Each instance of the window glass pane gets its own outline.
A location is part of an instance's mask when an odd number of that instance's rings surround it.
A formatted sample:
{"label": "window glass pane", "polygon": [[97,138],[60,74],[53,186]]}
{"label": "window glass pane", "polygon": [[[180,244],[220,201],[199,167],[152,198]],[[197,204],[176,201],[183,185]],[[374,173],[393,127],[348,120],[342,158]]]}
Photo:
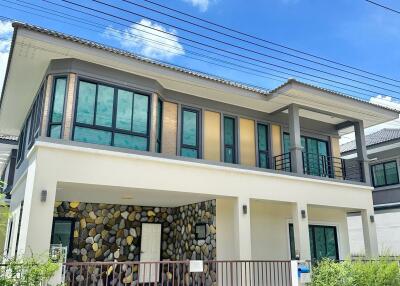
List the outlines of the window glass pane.
{"label": "window glass pane", "polygon": [[106,86],[100,85],[98,87],[98,92],[96,112],[96,123],[94,124],[101,126],[112,127],[112,116],[113,110],[114,92],[114,88]]}
{"label": "window glass pane", "polygon": [[197,145],[197,136],[198,132],[197,128],[198,126],[197,117],[197,112],[185,110],[184,109],[183,114],[182,139],[182,144],[196,147]]}
{"label": "window glass pane", "polygon": [[89,129],[90,128],[75,127],[74,134],[74,140],[87,143],[91,143],[105,145],[111,145],[111,132],[109,132],[101,130]]}
{"label": "window glass pane", "polygon": [[387,162],[389,163],[385,163],[386,182],[387,185],[396,184],[399,182],[398,178],[397,163],[395,162]]}
{"label": "window glass pane", "polygon": [[267,130],[267,126],[262,124],[258,124],[258,146],[259,150],[266,151],[267,151],[268,147],[268,139]]}
{"label": "window glass pane", "polygon": [[[62,246],[69,248],[71,239],[71,233],[72,221],[56,221],[54,222],[52,239],[51,243],[54,244],[62,244]],[[68,253],[69,249],[67,249]]]}
{"label": "window glass pane", "polygon": [[234,153],[233,149],[229,147],[225,147],[224,158],[225,158],[225,162],[230,163],[234,163]]}
{"label": "window glass pane", "polygon": [[336,259],[337,257],[336,242],[335,229],[330,227],[327,227],[326,229],[325,227],[326,246],[326,257],[330,258],[331,259]]}
{"label": "window glass pane", "polygon": [[234,145],[235,139],[235,134],[234,129],[235,127],[234,120],[233,118],[225,117],[224,118],[224,143],[227,145]]}
{"label": "window glass pane", "polygon": [[61,125],[51,125],[50,133],[50,137],[53,138],[59,138],[57,139],[61,138]]}
{"label": "window glass pane", "polygon": [[323,141],[318,141],[318,153],[319,155],[328,156],[328,153],[327,142]]}
{"label": "window glass pane", "polygon": [[181,156],[193,158],[198,158],[198,151],[195,149],[185,148],[181,148]]}
{"label": "window glass pane", "polygon": [[147,134],[148,111],[148,105],[149,97],[147,96],[142,95],[138,94],[135,94],[134,97],[133,119],[133,126],[132,131],[140,133]]}
{"label": "window glass pane", "polygon": [[326,250],[325,235],[324,228],[322,227],[314,227],[314,231],[315,241],[314,240],[316,253],[315,257],[318,261],[319,260],[325,257],[326,257]]}
{"label": "window glass pane", "polygon": [[385,185],[385,181],[384,168],[383,164],[380,164],[372,166],[372,171],[374,186],[381,186]]}
{"label": "window glass pane", "polygon": [[314,245],[314,228],[313,226],[309,226],[309,233],[310,247],[311,255],[311,259],[314,260],[316,259],[316,255]]}
{"label": "window glass pane", "polygon": [[133,100],[133,93],[128,91],[118,89],[118,94],[117,108],[116,123],[116,128],[121,129],[127,130],[131,130],[132,126],[131,125],[132,120]]}
{"label": "window glass pane", "polygon": [[115,133],[114,138],[114,146],[124,148],[128,148],[136,150],[147,151],[147,138],[138,136],[129,135],[117,133]]}
{"label": "window glass pane", "polygon": [[63,118],[64,105],[66,88],[66,78],[57,78],[55,82],[54,92],[53,103],[53,108],[52,112],[51,121],[53,123],[61,123]]}
{"label": "window glass pane", "polygon": [[259,155],[259,167],[263,168],[267,168],[268,166],[268,158],[266,153],[264,153],[260,152]]}
{"label": "window glass pane", "polygon": [[305,150],[306,146],[306,141],[305,137],[301,136],[301,145],[303,149],[303,152]]}
{"label": "window glass pane", "polygon": [[290,152],[290,138],[289,134],[285,133],[284,132],[283,137],[284,153],[286,153]]}
{"label": "window glass pane", "polygon": [[80,123],[93,124],[94,118],[94,107],[95,103],[96,85],[91,83],[81,81],[79,84],[79,90],[77,110],[76,121]]}

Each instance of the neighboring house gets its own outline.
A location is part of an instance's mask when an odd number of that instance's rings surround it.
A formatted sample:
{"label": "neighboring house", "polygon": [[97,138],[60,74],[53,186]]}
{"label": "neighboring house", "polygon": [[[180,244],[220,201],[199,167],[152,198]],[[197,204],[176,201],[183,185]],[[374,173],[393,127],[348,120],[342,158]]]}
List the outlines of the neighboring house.
{"label": "neighboring house", "polygon": [[14,175],[16,155],[17,151],[17,143],[18,145],[17,137],[13,136],[6,135],[0,134],[0,192],[4,194],[4,196],[0,198],[0,253],[3,253],[3,247],[5,243],[5,239],[8,217],[9,192],[10,192],[12,188]]}
{"label": "neighboring house", "polygon": [[318,259],[325,257],[344,259],[350,254],[346,213],[357,211],[362,213],[367,255],[374,256],[378,253],[369,174],[357,164],[346,170],[340,157],[339,135],[354,127],[358,138],[359,163],[367,165],[363,128],[398,118],[399,112],[291,79],[270,92],[223,79],[139,57],[130,53],[31,25],[16,23],[0,110],[0,131],[20,137],[13,189],[11,193],[11,212],[6,243],[8,256],[27,252],[42,253],[49,250],[50,244],[61,243],[68,247],[68,259],[80,261],[217,259],[222,260],[288,260],[297,256],[303,259]]}
{"label": "neighboring house", "polygon": [[[373,196],[379,248],[381,254],[400,255],[400,183],[399,179],[400,149],[400,128],[396,129],[390,129],[386,128],[366,136],[367,153],[370,161],[369,172],[371,173],[372,181],[374,187]],[[354,214],[349,217],[350,244],[351,250],[355,255],[363,252],[363,237],[359,214]],[[343,158],[349,159],[354,158],[356,152],[355,141],[340,145]]]}

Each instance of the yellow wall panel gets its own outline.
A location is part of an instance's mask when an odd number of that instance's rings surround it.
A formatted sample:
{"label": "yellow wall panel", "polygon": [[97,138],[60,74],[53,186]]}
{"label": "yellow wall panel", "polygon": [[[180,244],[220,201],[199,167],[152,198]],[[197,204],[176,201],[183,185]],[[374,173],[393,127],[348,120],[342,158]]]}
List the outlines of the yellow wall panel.
{"label": "yellow wall panel", "polygon": [[240,148],[240,164],[250,166],[256,166],[256,156],[255,133],[255,122],[252,120],[240,118],[240,132],[239,136]]}
{"label": "yellow wall panel", "polygon": [[177,134],[178,108],[177,104],[169,102],[164,101],[163,105],[162,136],[162,153],[170,155],[176,155],[177,151]]}
{"label": "yellow wall panel", "polygon": [[275,156],[283,154],[282,149],[281,127],[278,125],[271,125],[271,137],[272,147],[271,145],[272,156]]}
{"label": "yellow wall panel", "polygon": [[221,129],[220,114],[216,112],[206,111],[204,113],[204,159],[209,160],[216,161],[220,161],[221,149]]}

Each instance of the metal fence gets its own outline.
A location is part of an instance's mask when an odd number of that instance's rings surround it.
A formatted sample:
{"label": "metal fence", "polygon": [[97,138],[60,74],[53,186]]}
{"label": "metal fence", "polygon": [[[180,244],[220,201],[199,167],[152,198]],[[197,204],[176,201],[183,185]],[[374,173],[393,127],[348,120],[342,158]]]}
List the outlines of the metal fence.
{"label": "metal fence", "polygon": [[83,262],[65,263],[65,281],[66,285],[118,285],[181,286],[211,286],[215,285],[222,286],[291,286],[291,268],[290,261],[203,261],[202,271],[198,272],[192,272],[190,261],[158,261],[156,262]]}

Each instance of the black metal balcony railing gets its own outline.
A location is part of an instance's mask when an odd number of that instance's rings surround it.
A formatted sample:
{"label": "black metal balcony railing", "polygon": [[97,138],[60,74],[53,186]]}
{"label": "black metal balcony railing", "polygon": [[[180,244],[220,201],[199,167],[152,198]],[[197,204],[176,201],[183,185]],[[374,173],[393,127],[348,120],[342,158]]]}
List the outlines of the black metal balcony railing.
{"label": "black metal balcony railing", "polygon": [[[328,156],[312,153],[302,152],[303,168],[304,174],[322,177],[325,177],[338,179],[352,181],[363,182],[364,180],[362,165],[358,160],[348,160],[336,157]],[[291,165],[291,153],[285,153],[274,157],[274,170],[292,172]]]}
{"label": "black metal balcony railing", "polygon": [[291,153],[289,152],[287,153],[286,153],[279,155],[273,157],[274,166],[273,166],[275,170],[290,172],[292,171],[291,164]]}

